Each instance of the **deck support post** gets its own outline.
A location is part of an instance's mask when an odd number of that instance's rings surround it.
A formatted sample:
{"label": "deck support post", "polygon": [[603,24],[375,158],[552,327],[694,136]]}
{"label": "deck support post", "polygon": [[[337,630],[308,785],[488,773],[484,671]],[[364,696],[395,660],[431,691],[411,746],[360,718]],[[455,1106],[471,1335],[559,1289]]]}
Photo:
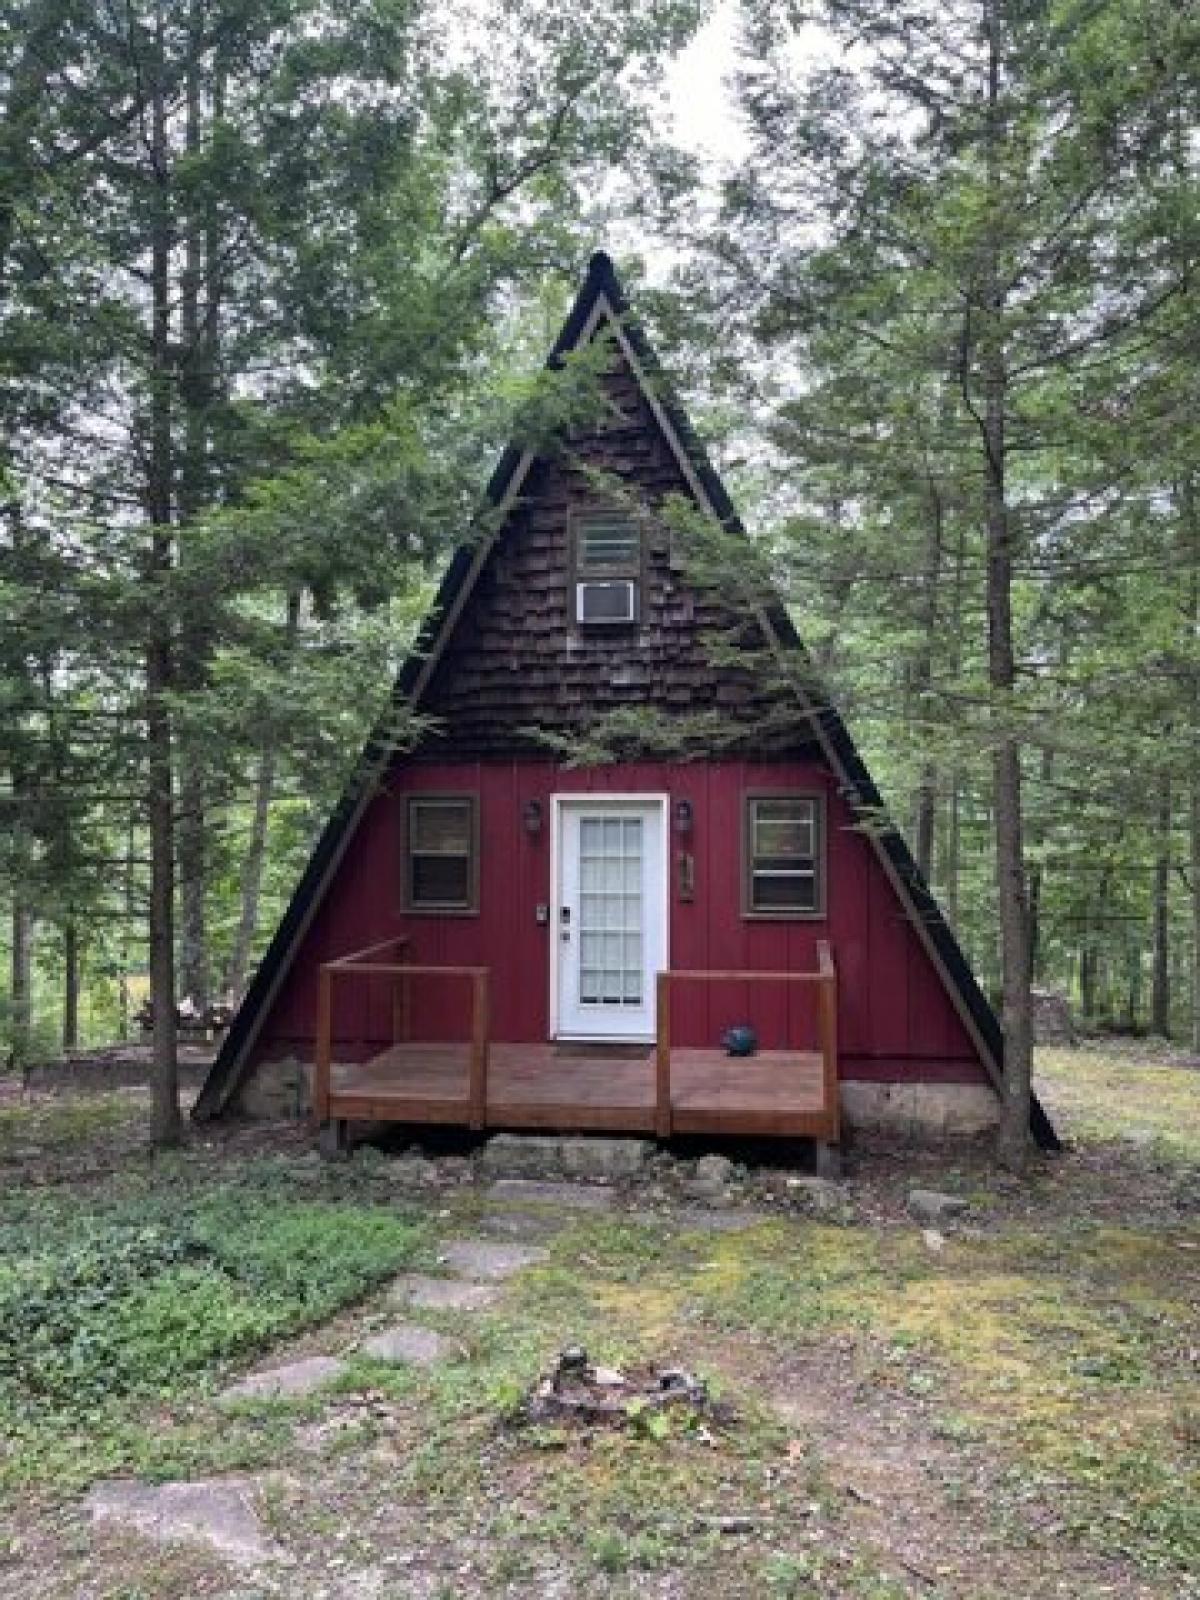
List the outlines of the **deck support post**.
{"label": "deck support post", "polygon": [[318,1133],[318,1153],[323,1160],[330,1161],[346,1160],[349,1156],[349,1123],[344,1119],[325,1119],[320,1125]]}
{"label": "deck support post", "polygon": [[815,1158],[815,1171],[818,1177],[828,1180],[840,1180],[843,1175],[842,1153],[840,1145],[824,1140],[815,1140],[814,1144]]}
{"label": "deck support post", "polygon": [[670,1139],[672,1131],[671,1076],[670,1056],[671,1022],[670,1014],[671,982],[669,972],[658,972],[656,982],[656,1075],[655,1130],[658,1139]]}
{"label": "deck support post", "polygon": [[837,1014],[838,1002],[836,969],[831,948],[826,940],[818,942],[818,967],[820,976],[818,1001],[820,1038],[822,1046],[825,1108],[829,1119],[829,1142],[836,1147],[840,1139],[840,1086]]}
{"label": "deck support post", "polygon": [[489,998],[488,971],[482,968],[474,973],[472,979],[472,1033],[469,1068],[469,1125],[472,1131],[484,1131],[487,1119],[487,1070],[488,1064]]}

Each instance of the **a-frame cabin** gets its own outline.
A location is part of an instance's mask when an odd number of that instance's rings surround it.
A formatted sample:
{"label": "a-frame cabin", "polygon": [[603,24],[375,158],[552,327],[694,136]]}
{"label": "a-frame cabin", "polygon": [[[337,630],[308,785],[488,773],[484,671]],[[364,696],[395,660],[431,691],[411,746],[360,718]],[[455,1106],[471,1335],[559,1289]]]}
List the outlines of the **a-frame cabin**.
{"label": "a-frame cabin", "polygon": [[[253,1108],[307,1112],[335,1131],[354,1118],[497,1128],[840,1137],[843,1118],[972,1133],[994,1121],[1003,1066],[1002,1032],[898,832],[884,823],[880,797],[839,716],[817,689],[785,609],[774,600],[751,611],[693,575],[660,508],[681,496],[736,536],[742,533],[729,500],[632,317],[609,258],[595,256],[549,361],[603,340],[602,404],[540,451],[511,446],[492,475],[485,526],[459,548],[393,694],[428,724],[416,747],[400,751],[376,736],[316,848],[197,1101],[197,1118]],[[1033,1133],[1049,1146],[1055,1134],[1035,1103]]]}

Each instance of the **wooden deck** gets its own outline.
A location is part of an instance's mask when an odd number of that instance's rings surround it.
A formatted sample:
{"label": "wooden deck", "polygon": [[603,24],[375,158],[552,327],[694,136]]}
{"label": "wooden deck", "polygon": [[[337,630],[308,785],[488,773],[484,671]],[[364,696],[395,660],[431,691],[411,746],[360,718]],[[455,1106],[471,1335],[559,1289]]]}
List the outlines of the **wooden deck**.
{"label": "wooden deck", "polygon": [[[493,1129],[654,1133],[656,1127],[656,1061],[653,1046],[641,1052],[547,1044],[493,1044],[489,1048],[485,1114],[486,1126]],[[801,1136],[836,1139],[836,1122],[825,1102],[823,1057],[817,1052],[762,1052],[749,1059],[731,1058],[721,1051],[673,1047],[671,1054],[671,1130],[678,1133]],[[365,1063],[332,1065],[329,1101],[330,1118],[467,1125],[471,1122],[470,1047],[466,1044],[397,1044]]]}
{"label": "wooden deck", "polygon": [[[836,1143],[840,1133],[839,1117],[836,971],[828,944],[819,943],[817,971],[789,972],[668,970],[656,974],[656,1043],[643,1048],[493,1041],[489,1033],[491,973],[487,967],[420,966],[403,959],[408,941],[403,934],[320,967],[313,1117],[337,1130],[351,1120],[462,1125],[477,1131],[491,1129],[656,1133],[803,1136]],[[675,1045],[671,1029],[672,994],[678,984],[703,984],[733,979],[757,986],[816,985],[818,1050],[763,1051],[749,1058],[733,1058],[722,1051]],[[367,1062],[351,1064],[334,1062],[331,986],[365,977],[387,979],[392,990],[392,1044]],[[467,992],[469,1036],[463,1043],[422,1042],[411,1039],[411,986],[432,978],[453,980]]]}

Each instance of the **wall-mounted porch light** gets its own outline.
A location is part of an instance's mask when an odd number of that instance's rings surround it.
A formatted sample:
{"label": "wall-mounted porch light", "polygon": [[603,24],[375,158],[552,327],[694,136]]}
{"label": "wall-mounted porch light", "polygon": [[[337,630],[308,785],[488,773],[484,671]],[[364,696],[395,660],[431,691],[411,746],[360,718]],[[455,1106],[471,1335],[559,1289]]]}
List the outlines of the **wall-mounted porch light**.
{"label": "wall-mounted porch light", "polygon": [[538,837],[542,831],[543,819],[542,806],[540,801],[536,799],[528,800],[523,808],[522,817],[525,831],[531,839]]}
{"label": "wall-mounted porch light", "polygon": [[691,834],[693,825],[693,810],[692,803],[687,799],[681,799],[676,802],[675,809],[675,826],[677,833],[685,837]]}

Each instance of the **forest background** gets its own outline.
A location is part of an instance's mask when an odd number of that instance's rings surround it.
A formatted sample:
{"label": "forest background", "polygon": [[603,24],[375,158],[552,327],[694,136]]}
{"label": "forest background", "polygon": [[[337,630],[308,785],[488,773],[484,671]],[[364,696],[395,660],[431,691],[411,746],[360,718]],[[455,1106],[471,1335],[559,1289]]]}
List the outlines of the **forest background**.
{"label": "forest background", "polygon": [[[1003,1016],[1013,1087],[1008,1153],[1016,1153],[1029,1065],[1030,986],[1064,988],[1088,1025],[1200,1039],[1200,317],[1197,313],[1200,13],[1177,0],[742,0],[741,5],[627,0],[580,17],[547,0],[174,0],[0,2],[0,903],[0,1053],[9,1070],[128,1033],[145,993],[208,1001],[240,993],[362,745],[452,547],[470,527],[492,459],[511,435],[546,438],[573,400],[539,368],[591,249],[610,248],[752,531],[759,573],[781,589],[922,867]],[[173,1008],[156,1007],[156,1136],[178,1135]],[[714,538],[702,561],[710,581],[745,584],[745,559]]]}

